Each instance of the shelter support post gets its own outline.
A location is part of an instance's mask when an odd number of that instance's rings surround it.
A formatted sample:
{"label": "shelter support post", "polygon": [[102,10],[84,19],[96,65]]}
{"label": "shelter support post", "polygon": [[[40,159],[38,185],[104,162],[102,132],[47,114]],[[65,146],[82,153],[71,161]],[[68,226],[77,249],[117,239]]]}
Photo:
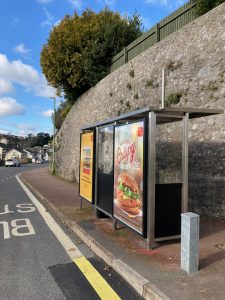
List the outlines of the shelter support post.
{"label": "shelter support post", "polygon": [[113,219],[113,229],[116,230],[117,230],[117,221],[114,217]]}
{"label": "shelter support post", "polygon": [[95,163],[94,161],[95,167],[95,182],[94,199],[94,218],[97,218],[98,213],[97,212],[97,204],[98,188],[98,178],[97,174],[98,175],[97,171],[98,163],[98,141],[99,143],[98,138],[99,138],[98,135],[98,131],[99,131],[98,127],[96,127],[95,144]]}
{"label": "shelter support post", "polygon": [[182,193],[182,213],[186,213],[188,210],[188,133],[189,117],[189,113],[186,113],[183,119],[183,130],[182,149]]}
{"label": "shelter support post", "polygon": [[155,229],[155,158],[155,140],[156,120],[156,116],[155,112],[150,112],[149,114],[148,137],[148,160],[147,193],[147,227],[148,249],[152,249],[154,241]]}

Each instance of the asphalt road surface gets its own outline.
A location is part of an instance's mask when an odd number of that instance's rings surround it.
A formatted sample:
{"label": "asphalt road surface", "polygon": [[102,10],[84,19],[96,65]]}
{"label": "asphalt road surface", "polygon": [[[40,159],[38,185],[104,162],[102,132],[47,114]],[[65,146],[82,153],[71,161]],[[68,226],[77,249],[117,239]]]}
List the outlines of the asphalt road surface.
{"label": "asphalt road surface", "polygon": [[81,299],[90,300],[100,299],[109,300],[124,299],[128,300],[137,299],[141,299],[133,289],[113,270],[97,257],[72,233],[54,216],[53,217],[47,212],[27,194],[16,179],[16,174],[34,168],[38,168],[43,166],[30,165],[23,165],[19,168],[10,168],[0,167],[0,300],[31,300],[35,299],[42,300],[61,300],[66,299],[77,300]]}

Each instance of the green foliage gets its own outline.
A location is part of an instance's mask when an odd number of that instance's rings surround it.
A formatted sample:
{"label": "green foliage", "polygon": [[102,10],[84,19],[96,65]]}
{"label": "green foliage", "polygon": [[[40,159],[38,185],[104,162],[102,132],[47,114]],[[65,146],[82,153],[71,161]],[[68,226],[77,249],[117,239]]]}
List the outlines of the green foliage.
{"label": "green foliage", "polygon": [[91,87],[95,85],[98,81],[107,75],[108,71],[108,67],[112,57],[119,52],[141,34],[141,23],[138,15],[131,17],[122,17],[117,13],[111,11],[106,8],[98,13],[88,9],[83,12],[80,16],[76,13],[72,16],[65,16],[58,26],[53,27],[47,42],[43,47],[40,59],[42,70],[49,84],[57,89],[58,93],[64,93],[66,101],[74,103],[79,96]]}
{"label": "green foliage", "polygon": [[180,92],[176,93],[172,93],[167,96],[166,101],[166,105],[178,104],[179,103],[182,96],[182,93]]}
{"label": "green foliage", "polygon": [[7,143],[8,148],[23,148],[27,149],[37,146],[43,147],[41,146],[47,145],[51,137],[50,136],[48,133],[41,132],[36,135],[32,134],[29,134],[25,137],[21,137],[9,135],[4,135],[4,136],[0,134],[0,138],[2,137],[6,137],[8,141],[8,145]]}
{"label": "green foliage", "polygon": [[129,90],[133,89],[132,88],[132,84],[131,83],[127,83],[127,85],[126,85]]}
{"label": "green foliage", "polygon": [[170,60],[167,66],[167,70],[172,71],[173,71],[181,67],[183,64],[181,61],[176,61]]}
{"label": "green foliage", "polygon": [[197,0],[197,4],[195,10],[195,12],[197,16],[200,16],[206,13],[215,7],[225,2],[225,0]]}
{"label": "green foliage", "polygon": [[[63,101],[65,102],[61,102],[61,103],[58,107],[55,113],[55,126],[58,131],[61,128],[62,124],[71,108],[73,104],[69,101]],[[52,118],[52,119],[54,123],[54,114]]]}
{"label": "green foliage", "polygon": [[137,92],[134,96],[134,99],[139,99],[139,96]]}
{"label": "green foliage", "polygon": [[134,71],[135,70],[131,70],[129,73],[130,77],[134,78],[133,77],[135,76]]}
{"label": "green foliage", "polygon": [[131,105],[129,101],[126,102],[126,106],[129,110],[131,107]]}
{"label": "green foliage", "polygon": [[29,141],[29,138],[28,137],[27,146],[32,147],[38,146],[43,147],[45,145],[47,145],[50,139],[50,135],[47,133],[40,132],[42,133],[38,133],[36,136],[32,136]]}
{"label": "green foliage", "polygon": [[144,85],[147,87],[153,87],[154,85],[153,80],[147,80],[146,84]]}

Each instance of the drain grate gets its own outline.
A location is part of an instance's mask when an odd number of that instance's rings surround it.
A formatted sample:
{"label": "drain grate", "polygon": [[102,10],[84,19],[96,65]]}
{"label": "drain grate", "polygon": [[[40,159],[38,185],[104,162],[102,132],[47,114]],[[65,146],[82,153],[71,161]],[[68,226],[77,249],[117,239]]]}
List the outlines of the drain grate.
{"label": "drain grate", "polygon": [[225,250],[225,243],[220,243],[222,244],[216,244],[215,246],[220,249]]}

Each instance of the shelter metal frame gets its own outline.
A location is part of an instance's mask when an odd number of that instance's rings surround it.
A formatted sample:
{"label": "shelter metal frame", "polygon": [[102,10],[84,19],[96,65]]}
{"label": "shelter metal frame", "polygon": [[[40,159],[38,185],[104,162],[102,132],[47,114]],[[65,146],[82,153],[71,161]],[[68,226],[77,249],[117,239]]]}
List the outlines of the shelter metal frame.
{"label": "shelter metal frame", "polygon": [[[161,108],[151,107],[147,107],[145,108],[122,115],[88,126],[81,128],[81,131],[95,129],[96,133],[95,148],[95,166],[97,166],[98,150],[98,138],[99,128],[107,126],[120,124],[145,118],[148,120],[148,147],[147,180],[147,240],[148,248],[151,249],[156,241],[174,239],[181,236],[172,236],[159,238],[155,238],[155,205],[156,163],[156,126],[159,124],[172,123],[170,122],[182,121],[182,198],[181,213],[187,212],[188,208],[188,136],[189,120],[191,119],[224,113],[223,111],[218,109],[185,108],[169,107]],[[97,199],[98,193],[97,189],[98,185],[97,180],[97,168],[95,168],[95,197],[94,201],[95,207],[95,217],[97,214]]]}

